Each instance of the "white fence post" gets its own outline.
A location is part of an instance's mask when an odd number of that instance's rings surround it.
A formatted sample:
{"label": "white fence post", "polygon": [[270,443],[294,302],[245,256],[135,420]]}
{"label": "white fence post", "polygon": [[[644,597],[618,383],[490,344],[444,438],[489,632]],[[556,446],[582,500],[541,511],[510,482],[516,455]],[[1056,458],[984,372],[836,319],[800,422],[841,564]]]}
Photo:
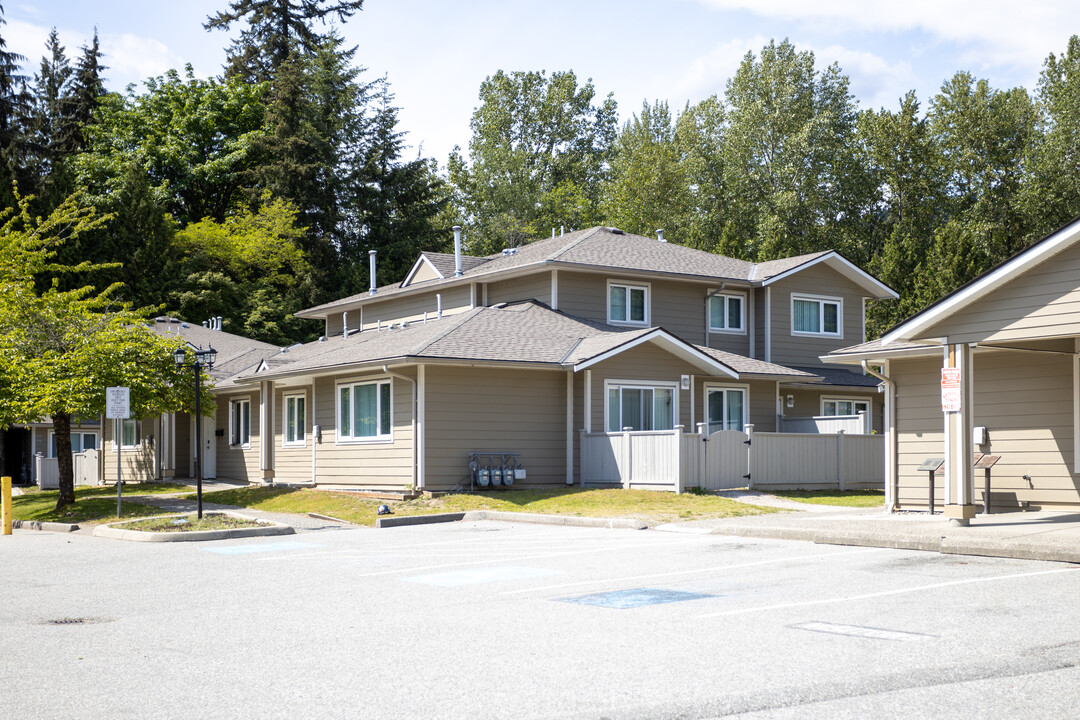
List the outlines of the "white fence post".
{"label": "white fence post", "polygon": [[633,454],[631,448],[631,434],[632,428],[628,427],[623,427],[624,445],[624,458],[622,482],[624,489],[630,489],[632,478],[632,458]]}
{"label": "white fence post", "polygon": [[846,488],[845,466],[844,443],[846,434],[844,430],[839,430],[836,436],[837,460],[837,482],[839,491],[844,492]]}
{"label": "white fence post", "polygon": [[747,442],[747,489],[753,489],[753,449],[754,447],[753,442],[754,424],[747,423],[744,431],[748,437]]}
{"label": "white fence post", "polygon": [[674,463],[676,475],[675,482],[675,488],[676,494],[682,494],[684,490],[685,480],[682,462],[682,448],[684,425],[676,425],[674,437],[675,443],[675,463]]}

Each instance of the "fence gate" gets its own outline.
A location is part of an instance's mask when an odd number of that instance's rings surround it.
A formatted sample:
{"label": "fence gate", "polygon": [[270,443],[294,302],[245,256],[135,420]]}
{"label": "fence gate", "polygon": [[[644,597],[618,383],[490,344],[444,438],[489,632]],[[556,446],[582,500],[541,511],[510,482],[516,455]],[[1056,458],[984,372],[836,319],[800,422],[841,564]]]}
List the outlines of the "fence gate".
{"label": "fence gate", "polygon": [[701,444],[701,451],[704,457],[702,487],[706,490],[715,490],[745,487],[748,483],[747,479],[749,455],[748,434],[735,430],[722,430],[709,435]]}

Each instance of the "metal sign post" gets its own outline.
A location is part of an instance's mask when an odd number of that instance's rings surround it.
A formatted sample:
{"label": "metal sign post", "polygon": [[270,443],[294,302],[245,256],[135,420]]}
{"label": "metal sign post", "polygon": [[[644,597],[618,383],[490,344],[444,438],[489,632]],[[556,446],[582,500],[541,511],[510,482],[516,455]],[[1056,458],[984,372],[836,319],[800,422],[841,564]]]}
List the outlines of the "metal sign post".
{"label": "metal sign post", "polygon": [[917,470],[928,472],[928,512],[932,517],[934,513],[935,497],[935,476],[937,472],[941,470],[944,464],[944,458],[927,458]]}
{"label": "metal sign post", "polygon": [[126,387],[108,387],[106,391],[106,418],[116,419],[115,438],[117,450],[117,518],[121,517],[122,482],[121,476],[122,466],[122,453],[121,449],[122,443],[122,426],[121,421],[130,417],[130,389]]}

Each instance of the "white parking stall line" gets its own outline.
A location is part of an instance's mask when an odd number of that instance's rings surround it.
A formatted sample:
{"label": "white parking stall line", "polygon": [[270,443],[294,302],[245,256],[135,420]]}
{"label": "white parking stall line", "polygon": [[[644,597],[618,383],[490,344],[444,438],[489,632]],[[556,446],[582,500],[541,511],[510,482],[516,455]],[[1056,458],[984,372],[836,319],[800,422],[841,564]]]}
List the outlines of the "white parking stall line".
{"label": "white parking stall line", "polygon": [[1080,568],[1068,567],[1041,571],[963,579],[856,595],[751,607],[714,613],[699,615],[700,619],[723,617],[796,608],[851,602],[926,591],[948,587],[1009,580],[1073,572]]}
{"label": "white parking stall line", "polygon": [[883,548],[866,548],[857,550],[824,553],[812,555],[801,555],[735,564],[640,575],[586,580],[563,584],[534,587],[502,592],[503,595],[512,595],[533,592],[552,591],[596,584],[607,584],[634,583],[646,580],[683,575],[703,574],[783,563],[854,555],[872,552],[882,552]]}

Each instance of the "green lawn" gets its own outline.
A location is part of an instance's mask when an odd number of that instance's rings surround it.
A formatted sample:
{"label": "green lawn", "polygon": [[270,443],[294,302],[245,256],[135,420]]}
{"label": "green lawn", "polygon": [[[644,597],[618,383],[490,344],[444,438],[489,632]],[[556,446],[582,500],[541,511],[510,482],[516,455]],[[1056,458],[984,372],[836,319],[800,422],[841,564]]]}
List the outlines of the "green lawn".
{"label": "green lawn", "polygon": [[[35,490],[13,498],[13,518],[19,520],[87,524],[95,524],[116,519],[116,487],[88,487],[75,489],[76,502],[58,512],[54,510],[58,497],[58,490]],[[169,511],[123,499],[122,504],[123,518],[135,518],[163,514]],[[159,487],[155,485],[125,485],[124,495],[137,493],[148,494],[145,489]],[[157,493],[170,491],[153,490]]]}
{"label": "green lawn", "polygon": [[204,493],[204,501],[268,511],[303,514],[313,512],[368,526],[374,525],[379,504],[387,504],[395,515],[417,515],[475,510],[488,510],[597,517],[610,517],[639,519],[651,524],[681,520],[729,517],[775,512],[773,508],[758,507],[714,496],[614,489],[596,490],[514,490],[470,493],[405,501],[390,501],[365,498],[350,493],[309,489],[265,488],[253,487]]}
{"label": "green lawn", "polygon": [[774,495],[793,501],[814,504],[854,507],[879,507],[885,505],[884,491],[862,490],[850,491],[769,491]]}

